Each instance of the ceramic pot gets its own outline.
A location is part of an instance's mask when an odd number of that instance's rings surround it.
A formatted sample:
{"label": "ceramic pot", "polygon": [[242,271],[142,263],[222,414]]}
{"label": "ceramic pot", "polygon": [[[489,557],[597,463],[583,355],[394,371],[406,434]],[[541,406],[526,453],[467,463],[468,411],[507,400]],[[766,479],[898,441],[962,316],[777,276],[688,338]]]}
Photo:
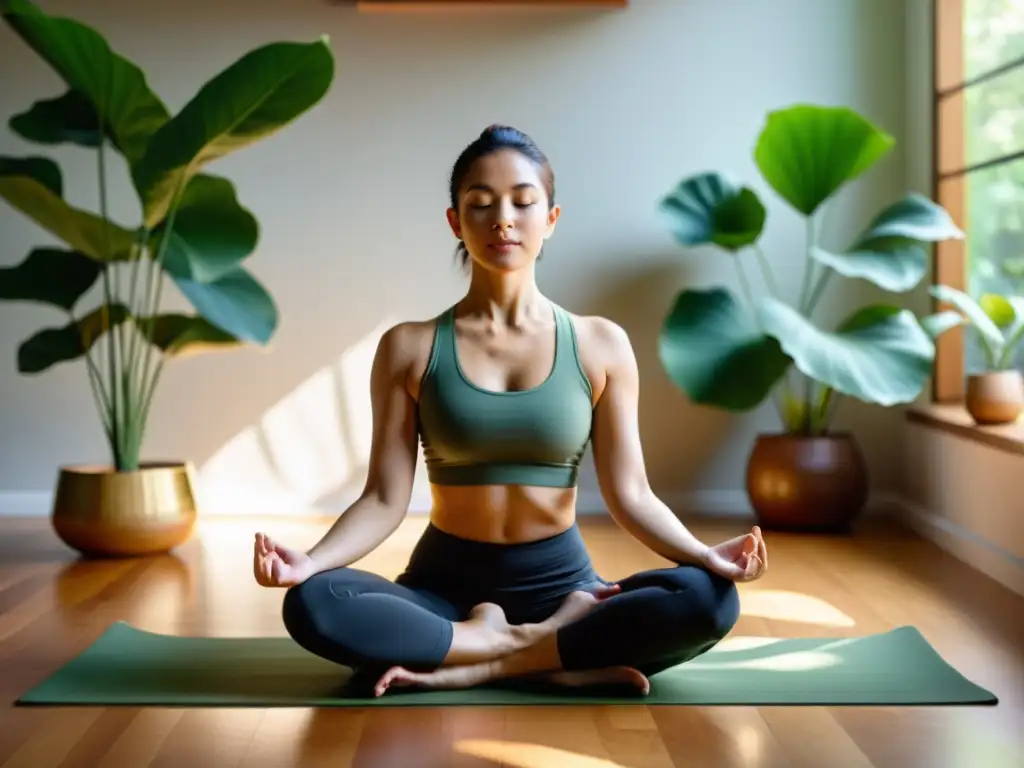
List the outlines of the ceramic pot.
{"label": "ceramic pot", "polygon": [[1007,370],[968,375],[965,400],[965,408],[978,425],[991,425],[1012,423],[1016,421],[1024,408],[1024,378],[1019,370]]}
{"label": "ceramic pot", "polygon": [[869,481],[866,463],[856,439],[848,433],[836,433],[823,436],[807,436],[784,434],[762,434],[757,437],[748,460],[746,480],[747,493],[761,528],[775,530],[839,532],[848,530],[864,508],[868,497]]}

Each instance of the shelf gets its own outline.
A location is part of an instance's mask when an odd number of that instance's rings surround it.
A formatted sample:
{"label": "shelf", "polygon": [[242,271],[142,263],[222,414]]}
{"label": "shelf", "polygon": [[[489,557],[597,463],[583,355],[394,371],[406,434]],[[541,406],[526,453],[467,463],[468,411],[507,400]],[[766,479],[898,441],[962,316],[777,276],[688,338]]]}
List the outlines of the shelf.
{"label": "shelf", "polygon": [[537,10],[596,9],[627,8],[629,0],[354,0],[355,7],[361,12],[386,13],[432,12],[456,10]]}

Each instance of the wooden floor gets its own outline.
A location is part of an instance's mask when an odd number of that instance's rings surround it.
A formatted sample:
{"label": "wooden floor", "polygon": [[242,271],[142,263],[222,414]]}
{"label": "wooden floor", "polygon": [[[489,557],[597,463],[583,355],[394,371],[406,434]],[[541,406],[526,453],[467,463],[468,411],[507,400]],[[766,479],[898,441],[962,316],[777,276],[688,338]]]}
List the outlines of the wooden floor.
{"label": "wooden floor", "polygon": [[[909,533],[876,522],[848,538],[769,535],[770,571],[761,581],[741,586],[743,614],[733,636],[849,636],[914,624],[954,666],[1001,697],[999,706],[896,708],[872,707],[670,707],[281,709],[47,708],[14,707],[13,700],[92,642],[112,621],[123,619],[151,631],[203,635],[281,635],[280,591],[258,588],[251,576],[251,539],[259,527],[301,547],[312,543],[330,522],[235,519],[203,520],[194,539],[171,556],[135,561],[80,561],[51,534],[47,521],[0,519],[0,689],[5,707],[0,713],[0,766],[54,766],[169,767],[344,766],[515,766],[521,768],[576,768],[670,766],[693,768],[759,768],[763,766],[974,768],[1024,767],[1024,600]],[[584,523],[584,534],[599,569],[610,579],[663,563],[606,522]],[[424,522],[415,518],[360,565],[388,576],[396,575]],[[743,531],[736,523],[691,523],[704,540],[717,540]]]}

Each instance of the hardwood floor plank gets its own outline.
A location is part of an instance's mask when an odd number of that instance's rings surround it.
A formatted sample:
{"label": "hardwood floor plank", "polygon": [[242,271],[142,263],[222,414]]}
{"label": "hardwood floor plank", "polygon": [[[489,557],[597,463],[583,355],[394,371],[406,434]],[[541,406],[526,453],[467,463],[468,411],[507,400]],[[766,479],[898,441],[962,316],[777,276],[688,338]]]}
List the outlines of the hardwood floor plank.
{"label": "hardwood floor plank", "polygon": [[127,766],[149,766],[162,747],[165,740],[185,713],[183,709],[143,708],[137,710],[131,709],[133,716],[108,750],[96,764],[98,768],[121,768]]}
{"label": "hardwood floor plank", "polygon": [[[0,692],[9,704],[0,714],[0,766],[246,766],[410,766],[548,768],[771,767],[1015,768],[1024,763],[1024,739],[1016,729],[1024,719],[1024,600],[909,532],[878,521],[846,537],[769,534],[770,572],[762,581],[739,585],[743,613],[731,637],[847,637],[913,624],[953,666],[1002,697],[999,707],[503,707],[286,709],[14,707],[12,701],[92,643],[111,622],[123,620],[149,631],[208,636],[282,636],[281,591],[258,588],[251,577],[252,535],[262,528],[301,548],[313,544],[333,520],[252,520],[240,517],[202,520],[193,539],[171,555],[153,559],[82,561],[57,541],[46,520],[0,519]],[[583,519],[580,525],[598,571],[611,580],[666,563],[607,521]],[[426,521],[413,517],[359,566],[391,578],[399,573]],[[697,520],[687,522],[703,540],[720,540],[748,530],[746,521]]]}

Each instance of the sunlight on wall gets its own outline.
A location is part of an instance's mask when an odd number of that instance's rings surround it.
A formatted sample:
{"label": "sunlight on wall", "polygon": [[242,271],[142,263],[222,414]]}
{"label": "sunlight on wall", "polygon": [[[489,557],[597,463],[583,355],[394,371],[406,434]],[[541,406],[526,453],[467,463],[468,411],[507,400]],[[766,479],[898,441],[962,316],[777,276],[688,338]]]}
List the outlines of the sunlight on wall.
{"label": "sunlight on wall", "polygon": [[333,363],[318,370],[268,410],[257,423],[249,426],[229,441],[197,470],[197,488],[203,513],[222,515],[339,513],[356,498],[364,483],[372,436],[372,414],[369,383],[372,364],[380,338],[386,330],[398,321],[389,316]]}
{"label": "sunlight on wall", "polygon": [[593,757],[537,744],[496,740],[467,739],[456,741],[453,745],[454,752],[492,761],[498,764],[512,768],[579,768],[625,768],[622,764],[606,759]]}
{"label": "sunlight on wall", "polygon": [[769,619],[837,627],[853,627],[856,622],[848,615],[822,599],[806,594],[782,590],[758,590],[750,590],[744,594],[742,609],[743,615],[756,616]]}

